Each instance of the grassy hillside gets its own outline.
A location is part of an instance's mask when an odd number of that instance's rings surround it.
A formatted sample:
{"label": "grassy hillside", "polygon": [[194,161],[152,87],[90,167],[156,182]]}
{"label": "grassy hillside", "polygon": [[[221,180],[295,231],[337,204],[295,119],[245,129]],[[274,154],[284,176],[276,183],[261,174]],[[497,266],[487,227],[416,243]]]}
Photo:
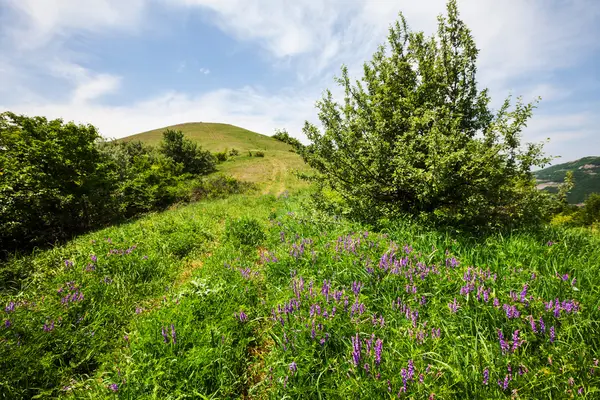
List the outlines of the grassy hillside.
{"label": "grassy hillside", "polygon": [[600,157],[591,156],[574,161],[552,166],[536,172],[535,175],[538,181],[538,188],[554,192],[558,191],[555,187],[563,181],[567,171],[573,171],[575,186],[568,196],[569,203],[574,204],[582,203],[590,193],[600,193]]}
{"label": "grassy hillside", "polygon": [[140,140],[151,145],[157,145],[162,139],[162,132],[167,129],[181,130],[187,137],[200,143],[204,149],[216,152],[234,148],[243,152],[250,150],[279,151],[289,151],[291,146],[267,136],[232,125],[216,123],[201,123],[187,123],[175,125],[137,134],[120,139],[121,141]]}
{"label": "grassy hillside", "polygon": [[[264,135],[231,125],[214,123],[186,123],[158,129],[118,139],[124,141],[139,140],[151,145],[158,145],[162,139],[162,132],[168,128],[182,131],[189,138],[196,141],[205,149],[215,152],[236,149],[240,152],[239,156],[231,157],[225,162],[218,165],[218,171],[227,174],[244,181],[252,182],[258,185],[261,193],[278,195],[287,190],[293,192],[308,186],[294,175],[295,171],[304,171],[308,168],[299,155],[291,151],[292,146]],[[260,150],[264,152],[265,157],[256,157],[250,156],[248,151]]]}

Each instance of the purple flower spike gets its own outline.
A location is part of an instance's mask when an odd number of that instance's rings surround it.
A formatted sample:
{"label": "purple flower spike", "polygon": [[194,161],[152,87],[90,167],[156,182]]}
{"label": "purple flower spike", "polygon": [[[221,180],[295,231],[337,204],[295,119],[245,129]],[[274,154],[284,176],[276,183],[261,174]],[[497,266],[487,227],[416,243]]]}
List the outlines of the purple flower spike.
{"label": "purple flower spike", "polygon": [[119,389],[118,384],[114,383],[110,385],[109,384],[109,389],[113,391],[113,392],[117,392]]}
{"label": "purple flower spike", "polygon": [[289,369],[293,376],[297,371],[297,365],[294,361],[289,365]]}
{"label": "purple flower spike", "polygon": [[97,256],[95,255],[91,255],[91,257],[90,258],[93,263],[96,263],[97,261]]}
{"label": "purple flower spike", "polygon": [[483,372],[483,383],[484,385],[488,385],[489,379],[489,370],[487,367]]}
{"label": "purple flower spike", "polygon": [[375,363],[378,367],[381,361],[381,355],[382,351],[383,341],[382,339],[377,339],[375,346]]}
{"label": "purple flower spike", "polygon": [[161,333],[163,337],[164,343],[169,343],[169,338],[167,333],[164,327],[162,327],[161,332]]}
{"label": "purple flower spike", "polygon": [[352,353],[353,362],[355,366],[358,366],[360,362],[361,354],[361,341],[360,341],[358,333],[356,333],[356,337],[352,337],[353,352]]}
{"label": "purple flower spike", "polygon": [[15,307],[15,303],[11,301],[12,302],[9,302],[8,306],[5,307],[5,311],[8,312],[6,313],[14,311]]}
{"label": "purple flower spike", "polygon": [[453,302],[448,304],[448,308],[449,307],[451,312],[455,314],[460,306],[455,297],[453,301]]}
{"label": "purple flower spike", "polygon": [[550,329],[550,342],[553,343],[554,343],[555,339],[555,328],[553,325]]}
{"label": "purple flower spike", "polygon": [[174,345],[176,342],[176,330],[175,332],[174,324],[171,324],[171,335]]}

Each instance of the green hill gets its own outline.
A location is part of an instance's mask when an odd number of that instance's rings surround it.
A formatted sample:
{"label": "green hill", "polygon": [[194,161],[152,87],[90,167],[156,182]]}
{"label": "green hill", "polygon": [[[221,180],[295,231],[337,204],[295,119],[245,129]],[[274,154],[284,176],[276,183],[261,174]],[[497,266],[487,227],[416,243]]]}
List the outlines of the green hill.
{"label": "green hill", "polygon": [[536,172],[535,173],[539,189],[547,190],[553,192],[557,192],[557,186],[563,181],[567,171],[573,171],[575,186],[568,196],[569,203],[574,204],[582,203],[590,193],[600,192],[600,157],[596,156],[589,156],[574,161],[552,166]]}
{"label": "green hill", "polygon": [[[162,133],[167,129],[181,130],[187,137],[198,142],[203,148],[213,152],[236,149],[240,152],[239,156],[231,157],[225,162],[218,165],[218,170],[241,180],[255,183],[259,185],[263,193],[279,194],[287,190],[291,192],[307,185],[301,181],[292,172],[301,171],[308,168],[299,155],[292,151],[292,146],[268,136],[264,135],[233,125],[218,123],[186,123],[165,127],[119,139],[121,141],[139,140],[150,145],[158,145],[162,139]],[[264,152],[264,157],[254,157],[249,155],[249,151],[257,150]]]}
{"label": "green hill", "polygon": [[250,150],[279,151],[284,151],[288,152],[293,147],[270,137],[232,125],[217,123],[200,123],[186,123],[175,125],[137,134],[120,139],[122,141],[140,140],[148,144],[157,145],[162,139],[162,133],[167,129],[181,130],[187,137],[200,143],[202,147],[213,152],[216,152],[234,148],[242,152]]}

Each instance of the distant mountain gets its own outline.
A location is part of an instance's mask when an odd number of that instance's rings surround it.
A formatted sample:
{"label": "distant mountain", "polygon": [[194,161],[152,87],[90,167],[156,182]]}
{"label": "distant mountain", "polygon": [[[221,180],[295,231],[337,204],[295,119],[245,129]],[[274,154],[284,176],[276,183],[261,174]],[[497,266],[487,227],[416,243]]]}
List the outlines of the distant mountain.
{"label": "distant mountain", "polygon": [[538,188],[552,192],[556,192],[559,184],[563,182],[567,171],[573,171],[574,181],[575,185],[573,189],[569,194],[567,198],[570,204],[578,204],[582,203],[590,193],[600,193],[600,156],[589,156],[581,159],[549,167],[534,173],[538,182]]}

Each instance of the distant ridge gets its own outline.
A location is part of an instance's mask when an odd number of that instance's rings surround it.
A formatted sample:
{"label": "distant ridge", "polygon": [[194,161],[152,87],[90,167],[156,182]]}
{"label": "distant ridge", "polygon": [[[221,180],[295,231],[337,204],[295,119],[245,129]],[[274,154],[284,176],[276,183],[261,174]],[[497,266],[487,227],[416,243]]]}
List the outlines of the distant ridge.
{"label": "distant ridge", "polygon": [[552,192],[556,192],[558,184],[562,183],[566,175],[567,171],[573,171],[575,187],[567,196],[569,203],[574,204],[582,204],[590,193],[600,193],[600,156],[589,156],[577,160],[556,165],[535,172],[534,174],[538,182],[538,188]]}

